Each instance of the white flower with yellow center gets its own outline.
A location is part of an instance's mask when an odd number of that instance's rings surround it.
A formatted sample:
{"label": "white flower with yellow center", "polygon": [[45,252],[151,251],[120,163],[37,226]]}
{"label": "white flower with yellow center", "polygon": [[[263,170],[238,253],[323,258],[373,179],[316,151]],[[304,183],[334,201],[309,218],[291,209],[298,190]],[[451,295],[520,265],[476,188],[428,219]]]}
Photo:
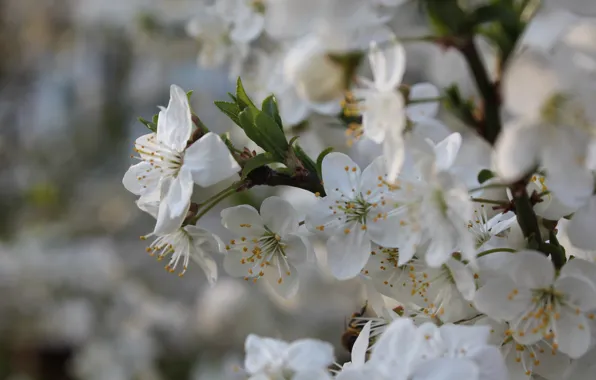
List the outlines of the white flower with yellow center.
{"label": "white flower with yellow center", "polygon": [[147,134],[138,138],[135,144],[135,151],[139,154],[138,158],[141,162],[130,167],[124,176],[123,183],[127,190],[142,197],[152,197],[155,193],[159,194],[159,209],[156,217],[157,221],[154,233],[161,234],[172,232],[179,228],[189,208],[194,184],[204,187],[213,185],[236,174],[241,169],[219,136],[209,132],[187,147],[193,128],[192,116],[186,92],[176,85],[172,85],[170,91],[170,101],[168,107],[160,111],[156,133]]}
{"label": "white flower with yellow center", "polygon": [[512,212],[500,213],[489,219],[487,215],[486,207],[483,203],[474,210],[473,218],[469,222],[467,226],[475,241],[475,246],[477,253],[488,250],[508,246],[506,233],[509,228],[516,223],[516,215]]}
{"label": "white flower with yellow center", "polygon": [[556,277],[554,266],[547,257],[536,251],[520,251],[510,258],[507,266],[500,277],[489,279],[485,285],[477,291],[474,301],[476,308],[496,320],[503,320],[509,322],[512,336],[519,344],[526,345],[535,343],[543,339],[552,339],[554,348],[559,350],[573,358],[577,358],[584,354],[592,344],[592,338],[590,334],[590,321],[595,316],[590,312],[596,308],[596,265],[581,259],[573,259],[566,264]]}
{"label": "white flower with yellow center", "polygon": [[427,243],[429,244],[424,257],[430,267],[439,267],[449,260],[453,252],[460,251],[464,260],[475,261],[475,252],[473,238],[466,225],[473,215],[473,206],[466,187],[455,178],[449,171],[458,153],[461,143],[461,135],[454,133],[436,145],[421,145],[419,150],[412,153],[416,156],[415,163],[406,165],[394,183],[394,197],[400,201],[398,207],[391,212],[392,233],[399,249],[399,266],[407,263],[414,255],[418,247]]}
{"label": "white flower with yellow center", "polygon": [[[213,285],[217,279],[218,275],[217,267],[216,263],[210,255],[214,253],[220,253],[223,248],[221,240],[214,234],[204,229],[194,225],[187,225],[185,226],[180,226],[172,232],[166,233],[151,233],[140,238],[143,240],[154,237],[155,239],[146,249],[150,256],[156,256],[159,262],[164,259],[170,257],[169,263],[164,267],[168,272],[172,273],[176,271],[181,264],[182,268],[178,274],[181,278],[184,275],[188,268],[191,259],[199,265],[207,277],[210,284]],[[159,201],[155,192],[137,202],[139,208],[157,218],[159,207]]]}
{"label": "white flower with yellow center", "polygon": [[483,316],[474,322],[475,325],[490,326],[490,335],[489,342],[494,345],[500,347],[511,379],[533,379],[533,375],[539,375],[548,380],[559,380],[565,377],[563,375],[569,366],[571,361],[569,357],[558,350],[553,348],[552,340],[541,340],[533,344],[524,345],[517,342],[512,338],[508,323],[495,321],[485,316]]}
{"label": "white flower with yellow center", "polygon": [[222,224],[229,230],[238,236],[226,245],[227,254],[224,259],[224,269],[232,276],[242,277],[247,281],[256,282],[263,277],[270,284],[275,292],[284,297],[290,297],[296,294],[298,287],[298,277],[295,266],[305,262],[308,256],[309,245],[307,240],[297,235],[299,224],[298,213],[289,203],[278,197],[270,197],[262,202],[260,215],[253,207],[246,205],[235,206],[222,211]]}
{"label": "white flower with yellow center", "polygon": [[439,320],[443,322],[453,322],[467,318],[478,313],[469,303],[473,298],[476,287],[472,271],[464,264],[452,258],[439,268],[431,268],[426,263],[415,256],[406,264],[399,265],[399,257],[398,250],[381,247],[375,244],[369,260],[362,273],[371,278],[375,287],[380,293],[397,300],[422,319]]}
{"label": "white flower with yellow center", "polygon": [[392,187],[387,183],[383,157],[379,157],[362,172],[356,163],[345,154],[333,152],[324,157],[322,165],[323,184],[327,195],[319,200],[306,218],[306,225],[311,231],[320,233],[328,237],[327,243],[328,265],[333,275],[339,279],[347,279],[357,276],[368,260],[371,250],[371,241],[390,246],[397,243],[395,239],[395,223],[390,222],[392,209],[395,209],[395,201],[392,197]]}

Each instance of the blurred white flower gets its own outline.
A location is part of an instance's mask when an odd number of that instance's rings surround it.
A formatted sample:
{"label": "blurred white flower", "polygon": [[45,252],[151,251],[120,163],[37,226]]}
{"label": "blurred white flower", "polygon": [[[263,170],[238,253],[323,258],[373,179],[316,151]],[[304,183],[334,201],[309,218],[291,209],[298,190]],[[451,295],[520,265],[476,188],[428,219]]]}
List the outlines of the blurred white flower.
{"label": "blurred white flower", "polygon": [[506,181],[516,181],[540,165],[547,173],[549,188],[565,206],[578,207],[586,203],[594,188],[594,177],[587,167],[588,150],[593,137],[593,128],[586,117],[582,103],[573,95],[572,82],[567,81],[556,72],[543,54],[528,51],[517,57],[510,65],[504,77],[504,97],[508,110],[515,114],[515,118],[505,125],[495,147],[495,167],[500,177]]}
{"label": "blurred white flower", "polygon": [[247,337],[245,344],[246,355],[244,369],[250,375],[249,380],[288,378],[292,380],[325,380],[330,378],[325,369],[334,362],[333,347],[328,343],[312,339],[302,339],[290,343],[270,338],[263,338],[252,334]]}
{"label": "blurred white flower", "polygon": [[383,154],[388,163],[388,181],[393,182],[402,166],[404,159],[404,148],[403,131],[406,125],[405,101],[398,88],[402,80],[405,69],[405,52],[402,45],[395,41],[389,48],[382,50],[373,44],[368,56],[373,76],[373,82],[364,77],[358,78],[363,87],[352,90],[362,114],[362,126],[364,136],[376,142],[383,144]]}
{"label": "blurred white flower", "polygon": [[341,98],[345,85],[345,75],[344,70],[341,64],[334,61],[319,39],[308,36],[299,41],[288,52],[284,60],[284,67],[285,77],[288,83],[292,84],[299,96],[308,101],[314,103],[326,103]]}

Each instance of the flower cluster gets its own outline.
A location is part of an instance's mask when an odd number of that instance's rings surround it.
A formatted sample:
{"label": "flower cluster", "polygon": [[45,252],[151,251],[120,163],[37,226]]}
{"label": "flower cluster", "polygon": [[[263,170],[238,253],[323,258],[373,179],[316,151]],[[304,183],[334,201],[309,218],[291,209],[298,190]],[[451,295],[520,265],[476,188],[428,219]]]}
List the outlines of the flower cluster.
{"label": "flower cluster", "polygon": [[[472,379],[543,378],[554,380],[589,377],[596,349],[594,336],[596,308],[596,210],[595,179],[596,115],[590,105],[596,86],[596,22],[567,13],[570,22],[551,33],[543,32],[562,11],[556,2],[508,1],[419,1],[434,28],[430,34],[406,41],[429,42],[462,55],[477,87],[473,97],[465,97],[457,83],[442,89],[430,83],[405,84],[406,49],[387,24],[393,11],[398,12],[410,2],[382,0],[271,0],[267,1],[223,0],[205,7],[200,17],[189,23],[188,31],[200,41],[200,64],[217,65],[231,60],[233,73],[252,77],[246,86],[239,80],[231,102],[216,102],[217,107],[245,132],[260,151],[234,146],[227,137],[212,133],[190,109],[188,93],[172,85],[170,104],[146,124],[153,132],[138,139],[134,147],[141,162],[125,173],[124,186],[139,197],[138,206],[158,219],[148,252],[171,259],[166,268],[173,272],[182,260],[182,275],[193,257],[213,283],[218,273],[212,254],[223,254],[223,267],[229,275],[265,285],[286,299],[299,293],[299,270],[319,263],[337,280],[360,280],[374,316],[359,315],[349,327],[359,335],[351,349],[352,361],[333,370],[334,357],[331,345],[314,340],[287,342],[250,335],[246,340],[245,370],[250,379]],[[289,142],[284,131],[306,118],[311,110],[337,112],[342,104],[341,123],[363,144],[373,142],[377,156],[363,169],[349,155],[327,149],[312,160],[293,137]],[[292,201],[275,196],[265,199],[258,210],[245,203],[221,210],[221,223],[234,238],[225,242],[197,224],[208,211],[230,195],[260,186],[292,186],[312,192],[316,198],[308,210],[297,210]],[[232,178],[233,183],[212,197],[193,196],[195,184],[203,189]],[[494,57],[483,57],[476,40],[479,34],[499,53]],[[373,79],[358,70],[367,55]],[[324,240],[324,252],[313,255],[313,242]],[[484,60],[495,59],[498,69],[492,72]],[[566,11],[583,9],[578,1]]]}

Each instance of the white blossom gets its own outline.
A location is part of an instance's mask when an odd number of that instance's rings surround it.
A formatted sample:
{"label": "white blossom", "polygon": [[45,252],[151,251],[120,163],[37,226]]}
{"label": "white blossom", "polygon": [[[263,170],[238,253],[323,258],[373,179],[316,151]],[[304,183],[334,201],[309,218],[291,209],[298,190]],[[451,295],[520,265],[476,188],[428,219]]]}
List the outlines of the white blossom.
{"label": "white blossom", "polygon": [[245,350],[246,354],[244,366],[245,371],[250,375],[249,380],[279,379],[304,380],[308,379],[317,380],[329,379],[325,368],[334,361],[333,347],[328,343],[312,339],[304,339],[295,341],[291,343],[270,338],[264,338],[250,334],[245,341]]}
{"label": "white blossom", "polygon": [[123,177],[123,184],[131,192],[142,197],[153,197],[155,193],[159,194],[159,209],[156,217],[157,221],[155,229],[155,234],[164,234],[175,231],[181,224],[189,208],[194,184],[204,187],[213,185],[236,174],[240,168],[219,136],[211,132],[206,134],[189,146],[187,146],[192,130],[191,112],[186,92],[176,85],[171,85],[170,100],[167,108],[160,110],[157,133],[152,133],[139,137],[135,144],[135,151],[139,154],[138,158],[141,162],[130,167]]}
{"label": "white blossom", "polygon": [[573,358],[579,357],[585,353],[592,343],[589,320],[594,317],[589,311],[596,309],[596,265],[578,258],[570,261],[561,269],[560,275],[556,276],[554,266],[547,257],[536,251],[520,251],[509,260],[508,265],[501,277],[491,279],[477,291],[474,301],[476,308],[494,319],[507,321],[510,325],[510,335],[521,344],[528,345],[544,339],[553,339],[553,349],[560,350]]}
{"label": "white blossom", "polygon": [[222,224],[229,230],[237,235],[237,239],[232,239],[226,247],[227,251],[224,261],[224,268],[230,275],[242,277],[247,281],[251,280],[255,282],[263,277],[279,295],[286,297],[294,296],[298,290],[298,278],[296,267],[307,260],[309,247],[308,242],[298,234],[299,223],[297,211],[287,202],[278,197],[269,197],[262,203],[260,215],[253,207],[246,205],[235,206],[222,211]]}

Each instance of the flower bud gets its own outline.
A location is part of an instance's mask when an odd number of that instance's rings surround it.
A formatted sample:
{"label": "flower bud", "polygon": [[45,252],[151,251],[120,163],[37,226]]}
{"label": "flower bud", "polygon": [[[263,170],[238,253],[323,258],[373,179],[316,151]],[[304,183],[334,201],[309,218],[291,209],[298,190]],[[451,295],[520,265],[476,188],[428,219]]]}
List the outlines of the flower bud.
{"label": "flower bud", "polygon": [[332,101],[341,97],[343,93],[345,85],[345,74],[344,69],[341,64],[332,59],[322,44],[316,38],[308,38],[300,42],[288,52],[284,62],[284,72],[286,80],[294,86],[299,96],[310,102],[317,103],[323,103]]}

